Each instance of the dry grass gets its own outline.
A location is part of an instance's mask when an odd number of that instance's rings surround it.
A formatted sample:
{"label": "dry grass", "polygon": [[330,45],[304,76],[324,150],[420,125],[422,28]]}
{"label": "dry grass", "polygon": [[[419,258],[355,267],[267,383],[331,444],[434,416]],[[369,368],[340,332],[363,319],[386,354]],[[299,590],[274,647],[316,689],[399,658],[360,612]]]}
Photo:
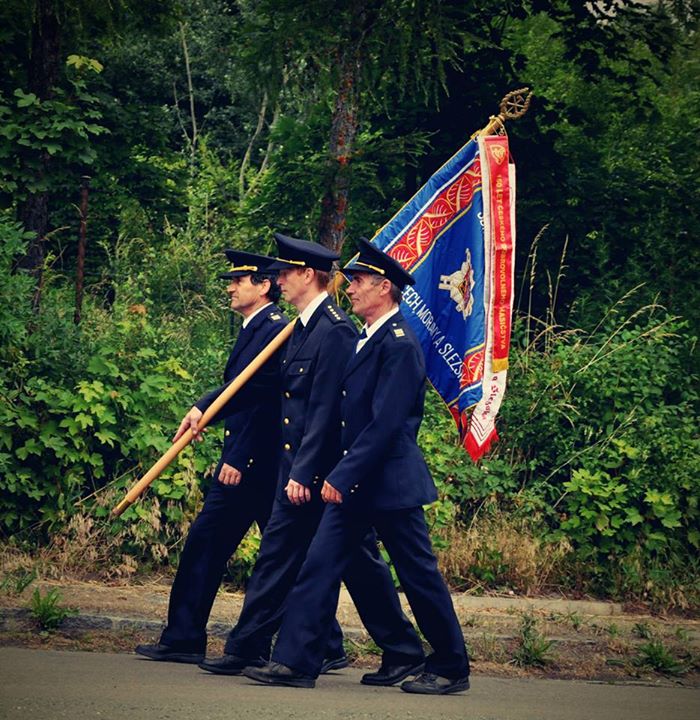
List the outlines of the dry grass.
{"label": "dry grass", "polygon": [[[185,538],[189,524],[189,518],[164,526],[162,521],[163,509],[157,497],[140,500],[138,507],[139,517],[129,521],[112,521],[109,512],[121,499],[123,492],[107,490],[96,497],[92,514],[79,511],[72,516],[61,532],[52,534],[49,544],[31,547],[10,541],[0,545],[0,577],[23,572],[35,572],[40,579],[96,579],[109,580],[132,577],[138,570],[150,565],[158,567],[166,564],[170,553]],[[191,493],[201,495],[195,485]]]}
{"label": "dry grass", "polygon": [[550,544],[537,536],[525,520],[514,520],[504,515],[492,516],[477,516],[468,528],[457,524],[440,530],[440,539],[446,544],[446,548],[437,552],[441,571],[452,585],[478,591],[484,584],[493,585],[525,595],[542,594],[552,587],[561,575],[571,548],[566,540]]}

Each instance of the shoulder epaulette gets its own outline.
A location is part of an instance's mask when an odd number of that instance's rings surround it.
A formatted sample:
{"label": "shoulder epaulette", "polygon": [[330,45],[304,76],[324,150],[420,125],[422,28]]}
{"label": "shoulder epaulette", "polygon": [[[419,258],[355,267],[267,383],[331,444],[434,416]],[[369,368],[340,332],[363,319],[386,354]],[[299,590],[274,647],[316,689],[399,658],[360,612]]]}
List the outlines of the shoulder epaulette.
{"label": "shoulder epaulette", "polygon": [[397,322],[392,322],[392,326],[391,329],[395,338],[402,338],[406,336],[405,332],[403,328],[399,327]]}
{"label": "shoulder epaulette", "polygon": [[283,319],[281,314],[278,311],[274,310],[276,311],[272,311],[268,314],[268,318],[273,321],[279,321]]}
{"label": "shoulder epaulette", "polygon": [[334,305],[330,303],[326,303],[325,308],[327,315],[329,315],[334,322],[341,322],[345,320],[345,318],[341,312]]}

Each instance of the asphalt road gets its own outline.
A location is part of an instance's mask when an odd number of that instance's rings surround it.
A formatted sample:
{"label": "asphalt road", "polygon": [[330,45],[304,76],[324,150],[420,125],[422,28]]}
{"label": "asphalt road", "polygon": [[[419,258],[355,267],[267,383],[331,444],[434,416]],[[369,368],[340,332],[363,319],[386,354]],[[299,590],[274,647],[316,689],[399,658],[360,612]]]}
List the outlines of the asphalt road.
{"label": "asphalt road", "polygon": [[700,691],[685,688],[619,685],[553,680],[513,680],[476,676],[469,692],[454,696],[436,697],[409,695],[395,688],[367,688],[359,684],[361,670],[347,669],[321,678],[314,690],[265,687],[239,677],[222,677],[205,673],[192,666],[152,662],[133,655],[29,650],[16,648],[0,648],[0,719],[54,720],[60,718],[122,720],[235,720],[249,718],[257,720],[305,719],[440,720],[696,720],[700,717]]}

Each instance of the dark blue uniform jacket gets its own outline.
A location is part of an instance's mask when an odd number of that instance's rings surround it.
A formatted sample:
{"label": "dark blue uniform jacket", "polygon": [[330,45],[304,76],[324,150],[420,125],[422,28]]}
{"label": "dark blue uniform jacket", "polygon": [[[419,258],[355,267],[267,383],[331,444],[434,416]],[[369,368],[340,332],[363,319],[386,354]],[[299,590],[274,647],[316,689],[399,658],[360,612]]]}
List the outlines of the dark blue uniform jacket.
{"label": "dark blue uniform jacket", "polygon": [[424,360],[420,345],[405,319],[400,312],[390,318],[372,335],[359,352],[351,357],[344,369],[341,394],[341,459],[326,479],[335,488],[343,494],[343,506],[382,510],[396,510],[424,505],[437,500],[437,491],[417,443],[417,434],[422,418],[426,384]]}
{"label": "dark blue uniform jacket", "polygon": [[[225,418],[224,441],[222,455],[214,477],[218,479],[221,463],[227,463],[242,472],[244,482],[247,475],[267,476],[271,474],[276,479],[276,463],[279,457],[280,361],[282,350],[269,359],[216,416],[215,421]],[[204,412],[220,393],[267,345],[287,325],[288,319],[277,306],[271,305],[256,315],[246,327],[241,329],[224,371],[225,385],[202,396],[194,405]]]}
{"label": "dark blue uniform jacket", "polygon": [[357,339],[357,330],[347,316],[328,298],[314,312],[298,338],[293,335],[287,347],[287,352],[282,367],[282,428],[279,488],[279,500],[289,502],[284,489],[289,478],[315,491],[320,491],[323,479],[338,460],[340,448],[339,396],[338,392],[344,367]]}

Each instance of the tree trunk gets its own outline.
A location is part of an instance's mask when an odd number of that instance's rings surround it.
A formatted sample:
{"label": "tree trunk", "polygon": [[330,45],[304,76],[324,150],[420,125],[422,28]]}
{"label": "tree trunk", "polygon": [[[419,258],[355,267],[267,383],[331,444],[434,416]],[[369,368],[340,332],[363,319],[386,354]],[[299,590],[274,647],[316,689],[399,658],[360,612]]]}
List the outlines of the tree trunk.
{"label": "tree trunk", "polygon": [[340,85],[333,113],[329,149],[329,174],[327,190],[322,202],[321,215],[319,225],[319,243],[339,253],[344,241],[351,172],[350,162],[359,122],[358,113],[358,86],[360,67],[360,53],[357,43],[348,43],[342,51],[340,62]]}
{"label": "tree trunk", "polygon": [[80,228],[77,259],[76,274],[76,297],[74,319],[76,325],[80,324],[82,313],[82,306],[84,282],[84,268],[87,234],[88,198],[90,177],[84,175],[81,179]]}
{"label": "tree trunk", "polygon": [[[51,0],[36,0],[34,22],[32,29],[32,45],[27,72],[29,86],[28,90],[36,95],[42,101],[52,99],[61,66],[60,43],[60,25]],[[20,266],[30,270],[36,279],[34,302],[35,311],[39,307],[41,296],[42,273],[45,255],[45,240],[49,222],[49,201],[48,191],[40,191],[29,195],[20,208],[20,218],[27,230],[35,234],[26,254]],[[45,179],[48,173],[50,158],[44,151],[41,155],[37,179],[41,181]]]}

